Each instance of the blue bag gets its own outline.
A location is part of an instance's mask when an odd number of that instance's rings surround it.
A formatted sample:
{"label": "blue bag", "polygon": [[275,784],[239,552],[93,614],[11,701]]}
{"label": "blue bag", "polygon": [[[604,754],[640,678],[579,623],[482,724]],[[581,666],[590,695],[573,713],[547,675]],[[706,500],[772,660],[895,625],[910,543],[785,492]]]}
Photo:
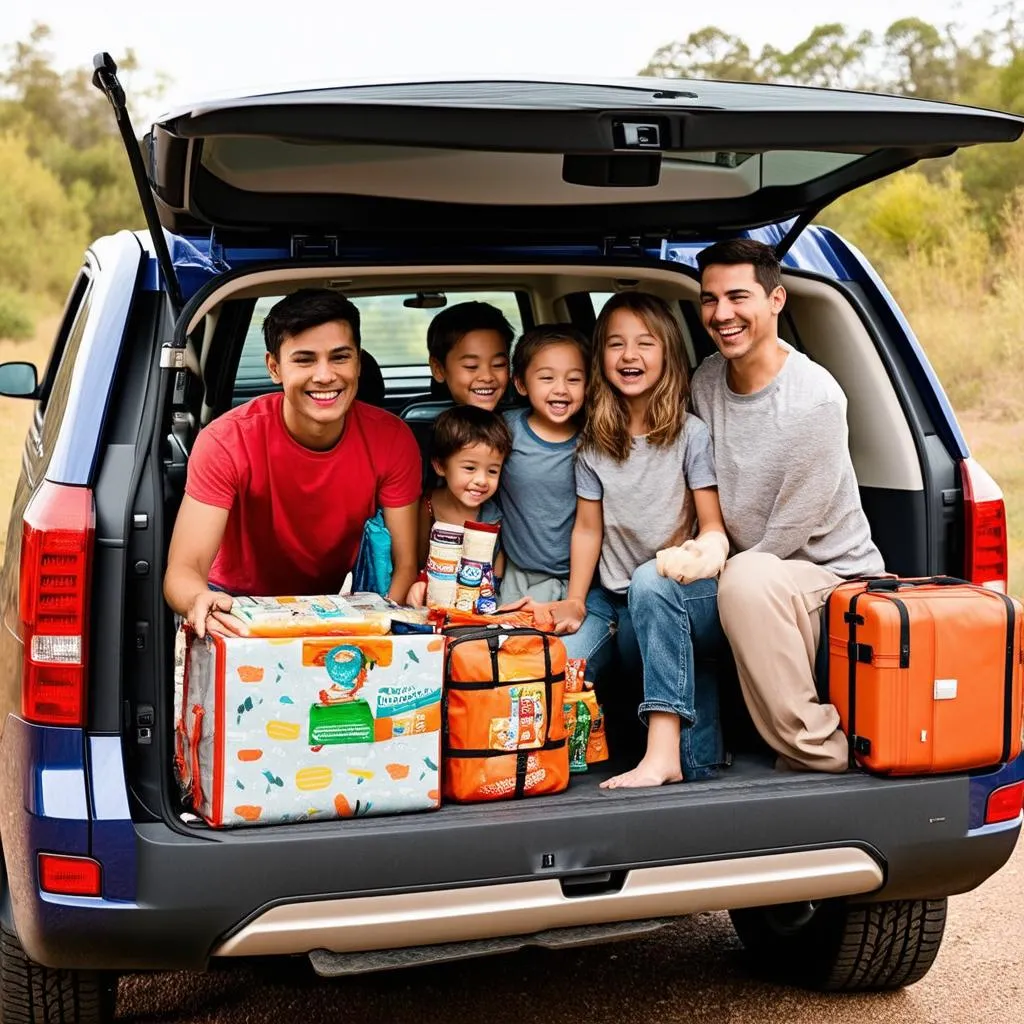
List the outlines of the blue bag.
{"label": "blue bag", "polygon": [[385,523],[382,511],[378,509],[375,515],[366,521],[355,565],[353,569],[352,592],[376,593],[386,597],[391,585],[393,568],[391,548],[391,537]]}

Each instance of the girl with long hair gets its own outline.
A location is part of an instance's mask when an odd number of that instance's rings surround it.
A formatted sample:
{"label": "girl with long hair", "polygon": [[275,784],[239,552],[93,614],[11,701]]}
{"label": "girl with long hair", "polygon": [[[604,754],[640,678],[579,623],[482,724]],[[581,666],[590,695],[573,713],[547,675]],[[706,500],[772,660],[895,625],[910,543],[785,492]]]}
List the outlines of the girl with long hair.
{"label": "girl with long hair", "polygon": [[667,303],[653,295],[627,291],[613,296],[602,309],[595,328],[586,422],[581,438],[576,467],[577,512],[572,536],[568,593],[555,618],[571,657],[586,657],[590,679],[607,667],[616,645],[623,664],[642,662],[644,696],[638,712],[648,731],[645,756],[635,768],[602,783],[606,788],[649,786],[713,776],[724,760],[714,677],[695,679],[695,662],[716,656],[724,643],[717,612],[717,577],[727,558],[729,545],[719,506],[710,435],[703,421],[686,412],[688,381],[682,332]]}

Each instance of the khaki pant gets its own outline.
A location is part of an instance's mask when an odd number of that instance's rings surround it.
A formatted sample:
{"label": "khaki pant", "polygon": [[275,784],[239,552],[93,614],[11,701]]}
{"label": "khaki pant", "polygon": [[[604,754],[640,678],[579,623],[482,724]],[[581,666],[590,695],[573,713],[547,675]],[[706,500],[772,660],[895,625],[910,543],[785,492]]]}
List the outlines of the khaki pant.
{"label": "khaki pant", "polygon": [[771,554],[745,551],[729,559],[720,577],[718,598],[721,623],[732,648],[745,701],[755,725],[764,740],[778,753],[785,767],[838,773],[847,770],[848,748],[835,707],[818,701],[813,670],[821,620],[821,610],[831,591],[842,579],[823,567],[801,560],[782,560]]}

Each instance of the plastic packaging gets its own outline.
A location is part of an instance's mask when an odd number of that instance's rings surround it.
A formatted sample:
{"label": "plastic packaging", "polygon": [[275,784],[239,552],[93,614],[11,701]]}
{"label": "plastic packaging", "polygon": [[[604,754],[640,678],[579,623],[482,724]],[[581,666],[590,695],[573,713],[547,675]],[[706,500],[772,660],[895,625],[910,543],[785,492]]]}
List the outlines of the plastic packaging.
{"label": "plastic packaging", "polygon": [[426,600],[428,607],[449,607],[454,605],[456,594],[458,568],[462,557],[464,528],[460,525],[436,521],[431,528],[426,569],[427,577],[427,589]]}

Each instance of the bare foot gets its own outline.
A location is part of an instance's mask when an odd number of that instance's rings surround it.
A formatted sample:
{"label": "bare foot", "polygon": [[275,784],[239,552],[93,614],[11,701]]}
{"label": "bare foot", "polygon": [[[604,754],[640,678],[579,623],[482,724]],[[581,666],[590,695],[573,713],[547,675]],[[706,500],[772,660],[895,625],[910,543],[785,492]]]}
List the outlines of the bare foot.
{"label": "bare foot", "polygon": [[645,757],[634,769],[611,778],[600,783],[600,788],[614,789],[619,788],[635,788],[659,786],[664,784],[682,782],[682,775],[678,761],[674,765]]}

